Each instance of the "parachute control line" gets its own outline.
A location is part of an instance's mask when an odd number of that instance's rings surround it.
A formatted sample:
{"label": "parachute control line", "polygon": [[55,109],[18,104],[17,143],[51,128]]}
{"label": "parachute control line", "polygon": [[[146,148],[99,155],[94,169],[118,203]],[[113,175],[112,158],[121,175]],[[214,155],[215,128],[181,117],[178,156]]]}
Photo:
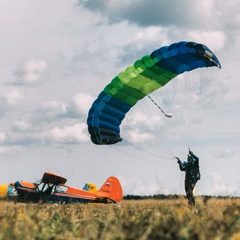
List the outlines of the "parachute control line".
{"label": "parachute control line", "polygon": [[171,118],[172,118],[173,114],[172,116],[172,113],[168,113],[166,114],[158,104],[148,95],[148,97],[160,110],[166,117]]}

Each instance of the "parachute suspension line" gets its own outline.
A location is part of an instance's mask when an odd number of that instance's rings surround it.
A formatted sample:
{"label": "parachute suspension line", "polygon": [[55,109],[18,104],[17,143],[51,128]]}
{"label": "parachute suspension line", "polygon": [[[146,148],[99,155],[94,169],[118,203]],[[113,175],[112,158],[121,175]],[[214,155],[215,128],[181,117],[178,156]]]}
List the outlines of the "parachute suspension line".
{"label": "parachute suspension line", "polygon": [[[199,79],[199,72],[197,75],[193,70],[190,74],[188,73],[182,78],[172,79],[171,83],[163,88],[161,88],[161,91],[155,92],[152,93],[157,100],[158,101],[153,101],[155,105],[159,106],[159,104],[155,104],[156,102],[160,102],[157,96],[159,95],[161,96],[161,100],[166,106],[170,111],[170,107],[173,113],[173,122],[169,123],[172,126],[170,127],[175,129],[174,135],[179,136],[178,140],[186,144],[183,145],[190,147],[191,143],[194,133],[197,128],[191,119],[196,111],[195,115],[197,116],[200,112],[193,103],[194,103],[194,98],[196,98],[196,94],[193,95],[193,91],[195,92],[196,89],[198,89],[198,80],[197,82],[194,80]],[[171,105],[174,101],[177,105]],[[171,96],[168,91],[171,91]],[[204,116],[200,114],[201,118]],[[176,124],[171,124],[175,122]],[[162,139],[164,137],[161,135]],[[185,96],[184,98],[181,96]],[[199,117],[195,117],[196,119]]]}
{"label": "parachute suspension line", "polygon": [[[128,124],[122,124],[122,126],[126,130],[126,134],[130,135],[130,138],[133,138],[133,142],[130,141],[129,143],[132,147],[137,149],[150,155],[157,159],[162,158],[167,159],[165,158],[173,159],[173,155],[170,150],[169,146],[161,133],[156,135],[156,131],[152,126],[148,124],[145,118],[142,118],[142,112],[147,116],[153,116],[153,121],[156,116],[153,115],[152,109],[152,105],[150,106],[148,101],[144,97],[142,100],[144,104],[137,105],[136,107],[131,109],[126,117],[124,121],[128,122]],[[129,125],[130,122],[133,122],[133,126]],[[139,111],[135,111],[136,108],[140,108]],[[151,123],[151,121],[148,117],[148,122]],[[158,120],[154,122],[158,125]],[[154,133],[151,132],[154,130]],[[147,127],[150,126],[150,130],[149,127]],[[138,129],[135,128],[138,127]],[[138,152],[140,151],[135,151]]]}
{"label": "parachute suspension line", "polygon": [[[170,112],[172,110],[170,104],[171,106],[171,101],[169,101],[173,99],[173,96],[169,94],[168,90],[166,89],[169,87],[164,87],[166,88],[161,88],[161,90],[157,92],[152,92],[152,93],[158,102],[163,102],[165,107],[167,107]],[[172,144],[170,146],[169,138],[165,138],[164,136],[166,136],[163,134],[159,134],[158,137],[164,144],[165,149],[166,147],[167,153],[170,157],[171,155],[171,159],[175,159],[175,149],[173,149]],[[176,121],[176,117],[177,116],[173,115],[173,120],[166,122],[171,125],[171,128],[175,128],[176,132],[180,132],[179,131],[174,123]],[[159,146],[155,146],[158,148],[159,150]],[[156,105],[159,106],[159,104]],[[175,133],[174,136],[176,135]],[[181,134],[176,134],[179,135]],[[159,100],[160,99],[162,100]],[[162,146],[161,147],[162,149]]]}
{"label": "parachute suspension line", "polygon": [[190,80],[188,75],[192,73],[186,73],[184,80],[184,95],[185,95],[187,100],[186,103],[186,116],[187,114],[186,123],[186,128],[187,126],[186,135],[186,140],[188,148],[190,147],[190,138],[192,125],[190,124],[191,120],[192,114],[191,104],[193,100],[191,98],[191,92],[192,86],[195,90],[195,84],[193,84],[195,77],[190,76]]}
{"label": "parachute suspension line", "polygon": [[[146,139],[139,134],[138,134],[136,130],[135,130],[128,126],[130,125],[124,125],[124,126],[128,133],[130,129],[134,133],[135,139],[137,136],[138,141],[137,142],[139,143],[144,142],[144,148],[143,146],[139,147],[136,146],[137,144],[130,144],[133,145],[131,146],[139,150],[144,151],[149,154],[153,156],[158,158],[161,156],[166,158],[166,154],[167,156],[171,156],[168,150],[164,139],[162,137],[162,142],[156,147],[156,145],[151,141],[146,141]],[[147,127],[147,125],[142,122],[144,121],[137,121],[138,119],[138,117],[136,113],[135,113],[132,108],[128,114],[128,117],[132,117],[131,118],[136,120],[138,128],[139,127],[145,133],[149,132],[149,130]],[[141,112],[143,112],[147,113],[148,116],[151,115],[151,112],[146,104],[145,105],[146,109],[143,108],[144,104],[143,105],[139,105],[137,106],[141,108]],[[147,148],[152,150],[150,151],[145,150],[147,149],[146,146],[148,146],[149,147]],[[159,145],[161,146],[161,152],[159,149]],[[128,118],[128,122],[130,122],[129,120]],[[133,116],[133,117],[131,116],[132,114]],[[142,144],[138,144],[139,145],[141,145]],[[156,142],[158,141],[153,141]]]}
{"label": "parachute suspension line", "polygon": [[198,90],[197,92],[193,89],[199,90],[199,86],[198,86],[200,81],[203,77],[203,70],[201,69],[196,70],[198,71],[194,71],[186,73],[184,79],[184,94],[186,98],[185,106],[182,105],[182,111],[186,111],[185,116],[183,119],[185,127],[186,127],[185,131],[186,135],[185,137],[187,145],[190,148],[193,139],[196,135],[195,134],[196,130],[199,126],[201,122],[202,118],[201,113],[201,95],[200,97]]}
{"label": "parachute suspension line", "polygon": [[[154,105],[158,107],[161,112],[165,115],[165,113],[159,103],[162,101],[167,109],[172,109],[174,115],[172,120],[167,122],[174,129],[176,129],[174,135],[179,136],[178,140],[182,141],[184,146],[191,149],[193,141],[196,140],[196,135],[199,130],[201,122],[206,114],[210,104],[209,98],[206,99],[206,92],[210,90],[208,86],[211,78],[210,74],[207,75],[204,69],[198,69],[195,73],[195,71],[186,74],[183,78],[173,79],[171,83],[158,91],[159,92],[154,92],[148,97]],[[127,116],[133,119],[144,133],[142,134],[140,132],[136,131],[134,126],[124,125],[125,129],[128,129],[128,132],[134,132],[135,143],[128,142],[130,145],[138,151],[133,152],[125,152],[128,154],[140,159],[145,159],[143,155],[147,155],[146,159],[152,160],[158,162],[164,161],[163,159],[173,159],[176,153],[172,146],[167,142],[168,138],[164,138],[165,134],[157,134],[157,140],[150,136],[151,132],[146,123],[148,121],[141,119],[136,111],[132,108]],[[151,107],[146,99],[141,99],[145,104],[138,105],[139,108],[149,116],[153,116]],[[172,104],[172,100],[177,103],[176,109],[167,106]],[[142,152],[141,157],[137,157],[137,152]],[[172,124],[173,121],[178,121],[180,124]],[[146,141],[146,136],[152,138]],[[167,87],[171,87],[171,96],[169,93],[170,89]],[[149,134],[149,136],[145,135],[143,134]],[[179,111],[175,113],[175,110]],[[129,119],[125,119],[129,122]]]}
{"label": "parachute suspension line", "polygon": [[[184,145],[186,145],[186,139],[187,139],[186,135],[187,131],[183,129],[186,129],[185,125],[184,127],[185,121],[181,120],[184,119],[184,115],[182,111],[179,110],[183,109],[181,107],[185,104],[181,104],[182,95],[180,94],[178,89],[177,84],[181,80],[177,79],[172,79],[170,83],[159,91],[157,92],[153,92],[154,97],[157,99],[157,102],[162,102],[164,103],[164,107],[167,107],[170,112],[173,112],[173,120],[168,122],[169,128],[171,129],[175,129],[175,131],[171,138],[171,145],[169,144],[169,140],[170,138],[167,138],[168,142],[168,146],[169,151],[172,155],[172,159],[175,159],[176,151],[176,149],[172,147],[173,146],[172,144],[174,140],[178,142],[180,141],[185,143]],[[176,103],[181,106],[179,108],[173,103]],[[160,138],[164,138],[162,134]],[[161,99],[161,101],[159,100],[159,95]],[[175,137],[178,136],[177,138]]]}
{"label": "parachute suspension line", "polygon": [[196,110],[195,105],[193,105],[193,104],[197,97],[196,94],[192,95],[197,87],[195,86],[197,85],[194,71],[185,73],[184,78],[179,78],[173,79],[172,84],[172,91],[173,93],[172,98],[174,97],[176,105],[174,111],[176,111],[177,112],[173,114],[177,117],[175,119],[177,123],[174,127],[179,134],[177,134],[181,137],[181,141],[185,143],[184,145],[189,147],[191,142],[191,138],[192,132],[193,122],[192,120],[193,114]]}
{"label": "parachute suspension line", "polygon": [[[171,159],[172,156],[173,155],[162,152],[155,152],[151,150],[149,149],[151,148],[147,148],[147,146],[145,143],[143,148],[143,146],[138,146],[135,144],[131,144],[131,145],[135,150],[139,150],[132,153],[131,154],[129,150],[127,151],[122,150],[122,152],[126,153],[127,154],[136,157],[134,158],[145,159],[152,159],[152,158],[157,159],[156,162],[161,161],[165,161],[162,159]],[[137,153],[141,153],[140,156],[137,156]],[[115,147],[113,144],[111,147]],[[151,158],[149,158],[150,155]]]}
{"label": "parachute suspension line", "polygon": [[198,69],[199,75],[200,76],[196,76],[195,71],[192,72],[193,78],[191,82],[195,83],[194,84],[193,88],[197,89],[197,93],[196,95],[198,99],[197,100],[197,104],[195,108],[191,110],[191,116],[193,124],[190,125],[189,138],[188,140],[189,146],[191,145],[196,137],[197,131],[199,128],[204,116],[203,112],[202,97],[202,90],[204,86],[206,81],[205,82],[204,73],[203,75],[204,70],[202,69]]}
{"label": "parachute suspension line", "polygon": [[[158,134],[157,137],[159,141],[156,141],[152,142],[152,145],[154,145],[154,147],[162,152],[164,151],[171,159],[175,159],[174,157],[176,153],[176,151],[172,146],[172,144],[170,145],[169,139],[164,137],[166,135],[162,134]],[[166,88],[161,88],[161,91],[155,92],[152,93],[158,102],[162,102],[165,103],[166,107],[170,110],[170,108],[169,103],[173,102],[168,100],[173,100],[174,96],[173,94],[170,95],[167,89],[169,87],[164,87]],[[167,122],[168,127],[173,128],[175,128],[175,133],[174,132],[173,138],[175,138],[175,136],[180,136],[182,135],[181,141],[186,139],[184,138],[184,133],[186,133],[186,131],[182,131],[181,133],[182,127],[177,126],[180,124],[174,124],[174,122],[179,121],[180,123],[184,122],[178,119],[174,113],[173,120],[174,121]],[[149,95],[149,99],[159,108],[160,108],[159,104],[157,104]],[[157,95],[160,95],[161,99],[161,101],[158,99]],[[150,110],[149,111],[149,116],[153,115],[152,114]],[[173,89],[172,84],[171,88],[171,92],[173,92],[172,89]],[[175,95],[177,99],[177,94],[175,94]],[[159,142],[160,141],[161,141],[160,145]],[[155,144],[158,143],[158,145]],[[177,134],[175,134],[176,133],[177,131]]]}
{"label": "parachute suspension line", "polygon": [[[197,72],[194,71],[189,74],[190,78],[189,81],[189,85],[191,82],[193,89],[196,89],[196,93],[192,97],[189,89],[189,96],[188,100],[189,104],[189,129],[188,134],[189,132],[188,139],[188,144],[189,148],[196,136],[196,132],[200,125],[202,121],[203,117],[202,111],[203,109],[201,101],[202,97],[201,89],[204,83],[203,82],[204,78],[203,77],[203,70],[199,68]],[[190,106],[190,101],[193,101],[197,103],[193,105],[196,107],[194,107]],[[197,75],[196,77],[197,73],[198,71],[198,77]]]}
{"label": "parachute suspension line", "polygon": [[[210,108],[214,98],[214,94],[209,94],[209,90],[215,89],[215,87],[210,84],[214,84],[217,82],[213,80],[214,74],[217,70],[212,68],[208,68],[207,70],[201,69],[199,69],[199,70],[201,74],[199,78],[199,86],[197,86],[199,97],[198,105],[196,106],[195,110],[194,121],[197,123],[192,125],[191,135],[190,139],[192,143],[194,141],[196,137],[194,137],[198,134],[200,127],[200,126],[207,113]],[[207,72],[209,74],[206,74],[206,70]],[[209,85],[211,86],[210,88]]]}
{"label": "parachute suspension line", "polygon": [[178,96],[180,91],[178,88],[178,81],[182,80],[180,79],[174,79],[173,84],[173,88],[174,96],[176,100],[175,102],[179,105],[176,106],[176,110],[178,110],[178,115],[176,118],[176,122],[177,120],[178,124],[175,124],[175,127],[180,136],[181,136],[183,142],[184,140],[186,146],[187,144],[188,146],[187,135],[187,124],[185,118],[187,116],[184,116],[183,109],[182,110],[184,103],[183,105],[182,98]]}
{"label": "parachute suspension line", "polygon": [[[131,146],[138,150],[144,151],[146,153],[153,156],[158,157],[159,157],[159,152],[155,149],[154,149],[149,141],[146,141],[144,144],[144,148],[141,146],[137,146],[137,144],[131,144]],[[137,137],[139,141],[140,142],[144,142],[144,139],[138,134],[137,133]],[[128,128],[133,131],[134,130],[128,127],[125,128]],[[151,151],[147,149],[151,149],[155,151]],[[148,148],[145,147],[149,146],[148,147]],[[141,145],[140,143],[139,145]]]}
{"label": "parachute suspension line", "polygon": [[[145,158],[141,153],[141,156],[137,156],[133,154],[129,153],[129,151],[127,151],[121,148],[122,149],[120,149],[114,145],[109,145],[110,147],[118,150],[119,152],[119,150],[123,153],[134,158],[135,158],[146,161],[147,162],[157,162],[155,163],[165,162],[171,160],[177,161],[176,160],[174,156],[163,156],[165,155],[160,156],[156,154],[152,154],[151,152],[147,152],[148,154],[153,156],[153,157],[157,159],[158,160],[155,160],[151,158]],[[140,151],[144,150],[142,148],[140,149],[141,148],[136,148],[138,150],[142,150]],[[162,158],[162,159],[160,158],[161,156]]]}
{"label": "parachute suspension line", "polygon": [[[214,89],[208,87],[211,82],[212,77],[214,69],[200,69],[196,70],[186,73],[183,79],[177,81],[173,81],[174,90],[174,94],[177,100],[177,103],[180,105],[178,109],[179,113],[179,119],[181,119],[180,124],[176,124],[176,128],[182,124],[181,130],[183,130],[182,133],[183,139],[189,148],[195,140],[198,132],[199,132],[200,126],[207,112],[210,107],[211,103],[208,92],[209,90]],[[184,81],[182,92],[179,91],[177,83],[181,81]],[[185,96],[185,101],[177,94],[180,93]],[[208,74],[205,74],[207,70]],[[175,112],[174,115],[178,115]]]}
{"label": "parachute suspension line", "polygon": [[[160,96],[161,94],[161,99],[165,107],[166,106],[168,108],[169,112],[171,112],[173,111],[170,111],[170,107],[167,100],[168,98],[168,100],[171,99],[169,94],[167,90],[166,89],[168,88],[161,88],[161,91],[159,91]],[[158,95],[154,95],[155,99],[156,97],[157,102],[160,102]],[[165,93],[166,96],[164,96]],[[164,94],[163,93],[164,91]]]}
{"label": "parachute suspension line", "polygon": [[[187,85],[189,86],[186,93],[188,94],[188,116],[189,114],[188,123],[188,129],[189,127],[188,134],[188,146],[190,147],[193,141],[196,137],[196,130],[200,128],[199,127],[202,121],[203,117],[202,111],[203,111],[202,103],[201,98],[202,100],[202,95],[200,90],[201,88],[201,84],[203,84],[203,77],[205,69],[198,69],[187,74]],[[195,89],[194,92],[193,91],[192,93],[193,89]]]}
{"label": "parachute suspension line", "polygon": [[166,114],[158,104],[148,95],[147,95],[150,100],[155,104],[166,117],[171,118],[172,118],[172,113],[168,113]]}
{"label": "parachute suspension line", "polygon": [[[158,134],[157,137],[161,142],[159,144],[159,141],[154,141],[154,143],[158,143],[158,145],[152,143],[153,148],[155,148],[155,151],[159,152],[159,147],[161,150],[161,152],[165,152],[165,154],[166,154],[172,158],[174,155],[171,153],[173,152],[171,147],[170,147],[168,143],[162,134]],[[156,105],[166,117],[171,118],[172,118],[172,113],[165,114],[161,107],[148,95],[148,97],[154,105]],[[153,115],[152,114],[150,110],[148,108],[149,112],[149,116]],[[151,93],[155,95],[156,98],[156,92]],[[166,98],[165,100],[163,96],[161,96],[165,101],[166,103]],[[146,106],[148,109],[147,105],[146,103]],[[167,106],[168,108],[169,110],[169,106]],[[166,91],[165,89],[164,91]]]}

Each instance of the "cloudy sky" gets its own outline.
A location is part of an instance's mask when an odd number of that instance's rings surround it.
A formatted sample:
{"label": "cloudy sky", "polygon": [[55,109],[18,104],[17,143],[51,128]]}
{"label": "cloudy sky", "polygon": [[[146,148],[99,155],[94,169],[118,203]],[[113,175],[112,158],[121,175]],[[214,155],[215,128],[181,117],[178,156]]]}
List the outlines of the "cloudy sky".
{"label": "cloudy sky", "polygon": [[[240,53],[240,1],[207,0],[199,1],[181,0],[162,1],[146,0],[50,0],[33,1],[29,0],[1,0],[0,5],[0,137],[0,183],[6,183],[22,179],[31,181],[41,178],[44,171],[52,171],[67,177],[69,185],[82,188],[87,181],[94,182],[99,188],[107,177],[113,175],[118,177],[122,183],[124,194],[155,194],[159,193],[184,194],[184,173],[180,172],[174,156],[178,156],[184,161],[189,147],[200,157],[202,180],[197,184],[196,194],[229,195],[239,195],[240,143],[239,111],[240,105],[239,57]],[[199,42],[206,45],[216,54],[222,65],[222,70],[215,69],[206,75],[208,82],[203,89],[201,96],[189,94],[191,100],[186,100],[180,86],[179,97],[183,103],[187,101],[193,103],[200,98],[202,109],[194,124],[194,141],[184,143],[181,133],[178,114],[173,112],[174,119],[166,119],[163,115],[149,99],[142,101],[127,116],[122,125],[123,142],[113,146],[97,146],[91,143],[87,129],[86,120],[89,108],[94,100],[107,84],[121,71],[141,57],[160,47],[183,40]],[[180,107],[173,103],[173,96],[169,88],[170,100],[166,100],[175,110]],[[160,95],[161,107],[168,108]],[[196,78],[202,78],[202,72]]]}

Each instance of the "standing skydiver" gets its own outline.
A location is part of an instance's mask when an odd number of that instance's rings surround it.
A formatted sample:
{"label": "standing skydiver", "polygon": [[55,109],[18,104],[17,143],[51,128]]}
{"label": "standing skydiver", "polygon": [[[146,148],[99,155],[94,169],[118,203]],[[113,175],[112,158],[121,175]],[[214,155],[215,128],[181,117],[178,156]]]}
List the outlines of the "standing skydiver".
{"label": "standing skydiver", "polygon": [[195,155],[193,153],[189,148],[189,153],[188,155],[187,162],[181,162],[181,161],[177,156],[176,159],[178,160],[177,162],[181,171],[185,171],[185,189],[186,195],[188,199],[188,204],[193,206],[194,205],[195,205],[194,193],[194,189],[196,184],[198,180],[200,180],[199,162],[199,158]]}

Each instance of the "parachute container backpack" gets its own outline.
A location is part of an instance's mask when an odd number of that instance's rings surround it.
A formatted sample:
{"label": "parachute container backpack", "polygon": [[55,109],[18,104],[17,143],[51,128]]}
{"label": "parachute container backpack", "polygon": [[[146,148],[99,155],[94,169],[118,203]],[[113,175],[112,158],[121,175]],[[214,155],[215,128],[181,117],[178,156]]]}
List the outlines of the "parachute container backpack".
{"label": "parachute container backpack", "polygon": [[164,46],[154,51],[150,55],[146,55],[132,65],[127,67],[124,71],[120,72],[104,89],[93,103],[89,111],[87,120],[88,128],[93,143],[98,145],[105,144],[114,144],[122,141],[120,134],[120,125],[126,114],[137,102],[149,94],[158,89],[165,86],[166,84],[178,75],[187,71],[191,71],[198,68],[216,67],[221,68],[221,65],[214,53],[205,45],[193,42],[182,41],[168,46]]}

